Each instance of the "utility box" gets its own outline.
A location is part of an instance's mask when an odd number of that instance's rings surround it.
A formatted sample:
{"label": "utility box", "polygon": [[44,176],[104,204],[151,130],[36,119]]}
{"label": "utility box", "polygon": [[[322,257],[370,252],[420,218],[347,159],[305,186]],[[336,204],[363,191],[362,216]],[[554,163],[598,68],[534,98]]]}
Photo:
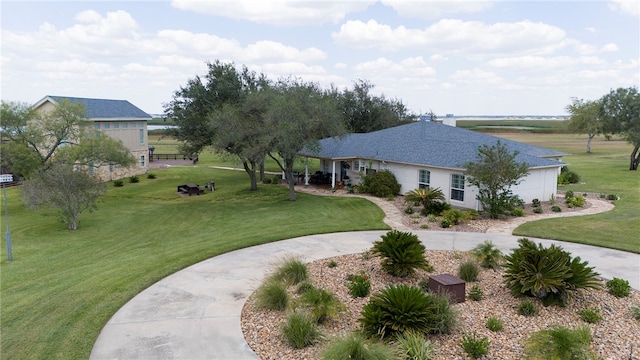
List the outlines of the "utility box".
{"label": "utility box", "polygon": [[453,275],[449,274],[442,274],[438,275],[430,276],[428,284],[430,291],[435,293],[442,292],[448,292],[451,296],[451,301],[455,301],[456,303],[460,303],[465,301],[465,281]]}

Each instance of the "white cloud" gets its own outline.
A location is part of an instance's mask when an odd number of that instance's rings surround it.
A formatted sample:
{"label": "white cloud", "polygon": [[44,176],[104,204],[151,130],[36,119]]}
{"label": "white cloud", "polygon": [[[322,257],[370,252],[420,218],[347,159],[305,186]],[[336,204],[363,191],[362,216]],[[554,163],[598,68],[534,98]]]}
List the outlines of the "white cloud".
{"label": "white cloud", "polygon": [[533,54],[539,54],[550,53],[565,46],[566,35],[565,31],[557,27],[542,23],[535,23],[527,20],[518,22],[486,24],[478,21],[466,21],[451,19],[443,19],[424,29],[411,29],[401,26],[394,28],[388,25],[381,24],[374,20],[370,20],[365,23],[361,21],[349,21],[342,25],[339,31],[332,34],[335,41],[339,44],[354,48],[376,48],[388,51],[394,51],[401,48],[424,47],[430,50],[446,53],[471,53],[476,56],[487,53],[511,52],[515,50]]}
{"label": "white cloud", "polygon": [[286,46],[280,43],[273,41],[259,41],[246,47],[242,52],[243,58],[249,61],[253,61],[259,59],[281,59],[286,60],[309,61],[315,62],[326,58],[326,54],[322,51],[314,47],[304,49],[300,50],[290,46]]}
{"label": "white cloud", "polygon": [[383,4],[391,7],[400,15],[408,17],[425,18],[436,18],[447,14],[466,13],[473,13],[485,11],[492,7],[494,3],[487,1],[452,0],[445,1],[439,0],[424,0],[420,1],[410,0],[380,0]]}
{"label": "white cloud", "polygon": [[619,47],[614,43],[608,43],[601,48],[600,51],[605,52],[615,52],[619,51]]}
{"label": "white cloud", "polygon": [[640,3],[636,0],[612,0],[609,5],[610,9],[624,13],[630,15],[634,17],[640,17]]}
{"label": "white cloud", "polygon": [[279,26],[308,25],[316,25],[326,23],[336,23],[342,20],[347,14],[364,10],[376,1],[315,1],[257,0],[213,1],[190,0],[172,0],[171,5],[179,9],[223,17]]}

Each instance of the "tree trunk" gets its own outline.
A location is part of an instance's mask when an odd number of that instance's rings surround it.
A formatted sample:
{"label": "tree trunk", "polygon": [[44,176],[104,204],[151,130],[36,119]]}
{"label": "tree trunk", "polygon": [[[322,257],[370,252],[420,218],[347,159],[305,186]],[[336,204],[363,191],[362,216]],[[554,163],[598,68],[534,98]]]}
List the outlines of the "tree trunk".
{"label": "tree trunk", "polygon": [[295,179],[293,177],[293,161],[291,158],[290,161],[286,161],[285,170],[285,176],[289,189],[289,200],[292,201],[296,201],[295,183]]}
{"label": "tree trunk", "polygon": [[260,165],[259,170],[260,179],[261,181],[265,179],[265,168],[264,159],[263,159]]}
{"label": "tree trunk", "polygon": [[591,146],[592,140],[595,136],[597,134],[593,133],[589,133],[588,135],[588,139],[586,147],[586,151],[587,153],[591,153]]}
{"label": "tree trunk", "polygon": [[640,155],[639,151],[640,147],[640,144],[639,144],[635,146],[633,151],[630,156],[630,166],[629,170],[633,171],[637,171],[639,163],[640,163]]}
{"label": "tree trunk", "polygon": [[258,190],[257,181],[256,177],[255,164],[253,163],[252,162],[251,166],[247,160],[243,161],[243,166],[245,170],[245,172],[249,175],[251,184],[250,189],[250,191],[254,191]]}
{"label": "tree trunk", "polygon": [[79,214],[75,215],[72,215],[69,220],[68,229],[71,230],[77,230],[77,221]]}

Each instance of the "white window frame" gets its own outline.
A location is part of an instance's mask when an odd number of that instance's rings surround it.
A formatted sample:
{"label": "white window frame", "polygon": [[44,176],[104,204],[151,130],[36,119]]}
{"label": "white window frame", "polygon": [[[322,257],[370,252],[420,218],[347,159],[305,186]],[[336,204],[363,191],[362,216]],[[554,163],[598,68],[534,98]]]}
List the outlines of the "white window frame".
{"label": "white window frame", "polygon": [[110,123],[107,122],[103,124],[105,125],[103,126],[105,130],[110,129]]}
{"label": "white window frame", "polygon": [[146,162],[145,161],[145,155],[141,155],[140,158],[140,165],[141,167],[145,167]]}
{"label": "white window frame", "polygon": [[[430,171],[425,169],[419,169],[418,172],[418,188],[421,189],[429,188],[430,186]],[[423,181],[423,174],[426,173],[426,181]]]}
{"label": "white window frame", "polygon": [[457,201],[464,202],[464,196],[465,182],[466,180],[464,175],[460,174],[451,174],[451,189],[450,196],[451,200]]}
{"label": "white window frame", "polygon": [[141,145],[144,144],[145,140],[144,131],[144,129],[140,128],[139,131],[139,142]]}

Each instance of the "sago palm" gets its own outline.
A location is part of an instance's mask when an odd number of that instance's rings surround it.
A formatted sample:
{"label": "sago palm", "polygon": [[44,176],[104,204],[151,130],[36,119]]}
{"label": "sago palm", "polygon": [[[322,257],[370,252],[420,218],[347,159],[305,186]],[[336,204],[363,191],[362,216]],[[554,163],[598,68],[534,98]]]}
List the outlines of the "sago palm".
{"label": "sago palm", "polygon": [[445,196],[440,188],[434,188],[426,187],[428,188],[418,189],[412,190],[405,194],[405,201],[411,203],[418,203],[426,208],[430,207],[433,203],[438,202],[445,202]]}

